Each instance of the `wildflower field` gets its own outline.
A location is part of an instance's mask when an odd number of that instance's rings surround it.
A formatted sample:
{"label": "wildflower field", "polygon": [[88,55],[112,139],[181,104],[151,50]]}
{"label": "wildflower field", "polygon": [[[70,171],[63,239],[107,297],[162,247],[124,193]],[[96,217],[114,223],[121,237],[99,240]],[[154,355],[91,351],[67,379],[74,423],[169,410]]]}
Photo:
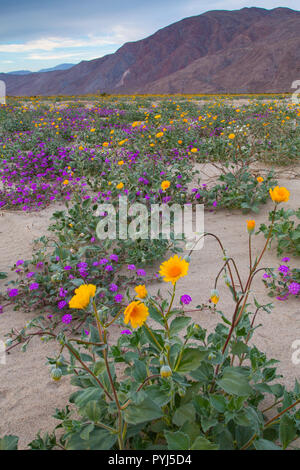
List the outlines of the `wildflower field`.
{"label": "wildflower field", "polygon": [[[9,98],[0,108],[0,342],[4,346],[0,351],[0,449],[133,450],[273,450],[300,448],[300,386],[297,380],[300,370],[300,268],[300,106],[287,95],[221,96],[105,96]],[[129,204],[166,207],[204,205],[204,232],[196,235],[204,242],[202,250],[175,237],[172,229],[169,237],[145,238],[142,232],[134,239],[123,235],[100,240],[96,230],[100,220],[109,221],[108,212],[97,210],[105,204],[114,207],[119,221],[119,201],[125,196]],[[128,213],[127,226],[134,224],[134,216]]]}

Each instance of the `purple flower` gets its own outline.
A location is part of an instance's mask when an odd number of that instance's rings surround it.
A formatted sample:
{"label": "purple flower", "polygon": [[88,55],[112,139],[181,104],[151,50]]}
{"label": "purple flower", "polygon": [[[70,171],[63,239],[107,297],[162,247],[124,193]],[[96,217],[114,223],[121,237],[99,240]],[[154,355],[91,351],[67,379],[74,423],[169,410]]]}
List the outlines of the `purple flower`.
{"label": "purple flower", "polygon": [[266,279],[272,277],[266,273],[264,273],[263,278]]}
{"label": "purple flower", "polygon": [[120,294],[117,294],[114,298],[115,302],[119,303],[122,302],[123,298],[124,297]]}
{"label": "purple flower", "polygon": [[278,271],[283,274],[286,275],[288,275],[289,271],[289,267],[284,265],[280,265],[278,268]]}
{"label": "purple flower", "polygon": [[65,297],[67,295],[68,291],[66,290],[62,287],[61,287],[59,292],[59,296],[61,297]]}
{"label": "purple flower", "polygon": [[34,272],[30,272],[28,273],[27,273],[26,277],[29,278],[33,277],[35,274]]}
{"label": "purple flower", "polygon": [[137,275],[140,276],[146,276],[146,271],[142,269],[138,269],[137,271]]}
{"label": "purple flower", "polygon": [[186,295],[182,295],[180,300],[182,301],[180,302],[186,305],[188,305],[192,300],[192,298],[188,295],[184,294]]}
{"label": "purple flower", "polygon": [[113,284],[110,284],[109,290],[112,292],[116,292],[118,290],[118,286],[117,285],[112,283]]}
{"label": "purple flower", "polygon": [[131,331],[127,329],[128,330],[122,330],[121,332],[122,336],[123,334],[130,335],[133,333]]}
{"label": "purple flower", "polygon": [[17,296],[19,292],[18,289],[12,289],[8,290],[8,293],[9,297],[13,297]]}
{"label": "purple flower", "polygon": [[283,262],[287,262],[291,260],[290,259],[289,257],[285,257],[284,258],[283,257],[281,261]]}
{"label": "purple flower", "polygon": [[63,309],[66,305],[67,307],[67,302],[63,300],[58,303],[58,308],[61,309]]}
{"label": "purple flower", "polygon": [[106,267],[105,265],[105,270],[108,271],[113,271],[113,266],[111,265],[107,265]]}
{"label": "purple flower", "polygon": [[16,262],[16,266],[20,266],[20,265],[24,264],[24,260],[19,260]]}
{"label": "purple flower", "polygon": [[3,307],[4,306],[0,305],[0,314],[4,313],[3,312]]}
{"label": "purple flower", "polygon": [[67,271],[72,270],[72,266],[71,266],[68,265],[64,267],[64,271],[65,270]]}
{"label": "purple flower", "polygon": [[134,264],[130,264],[129,266],[128,264],[128,270],[135,270],[136,268]]}
{"label": "purple flower", "polygon": [[72,319],[72,315],[70,314],[66,314],[62,317],[61,321],[66,324],[67,324],[71,323]]}
{"label": "purple flower", "polygon": [[100,265],[108,263],[108,259],[104,258],[102,259],[100,259],[99,264],[102,264]]}
{"label": "purple flower", "polygon": [[88,264],[84,262],[79,263],[77,265],[78,269],[86,269],[88,266]]}
{"label": "purple flower", "polygon": [[292,282],[288,287],[289,291],[290,294],[294,295],[298,295],[300,291],[300,284],[296,282]]}
{"label": "purple flower", "polygon": [[35,290],[39,289],[39,284],[37,283],[32,283],[31,285],[30,283],[29,289],[31,290]]}
{"label": "purple flower", "polygon": [[36,266],[36,269],[42,269],[44,265],[44,263],[42,262],[38,262]]}
{"label": "purple flower", "polygon": [[285,294],[285,295],[281,297],[279,296],[276,297],[277,300],[283,301],[287,300],[288,296],[288,294]]}
{"label": "purple flower", "polygon": [[113,261],[116,261],[117,262],[119,258],[118,259],[118,255],[114,254],[112,254],[108,257]]}
{"label": "purple flower", "polygon": [[89,336],[87,335],[89,335],[89,331],[88,330],[84,330],[85,335]]}
{"label": "purple flower", "polygon": [[215,207],[217,207],[217,201],[214,201],[212,205]]}

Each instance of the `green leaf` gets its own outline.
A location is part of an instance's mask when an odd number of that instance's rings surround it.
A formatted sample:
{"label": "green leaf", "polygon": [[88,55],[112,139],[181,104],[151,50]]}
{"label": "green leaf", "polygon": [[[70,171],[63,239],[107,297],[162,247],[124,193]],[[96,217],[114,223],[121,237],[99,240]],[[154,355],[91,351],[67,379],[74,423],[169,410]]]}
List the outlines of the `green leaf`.
{"label": "green leaf", "polygon": [[138,382],[142,382],[146,379],[147,375],[147,371],[146,366],[144,362],[138,360],[134,362],[133,372],[132,374],[136,381]]}
{"label": "green leaf", "polygon": [[126,408],[124,416],[126,422],[133,424],[137,424],[148,421],[157,419],[162,417],[163,415],[162,409],[147,396],[140,404],[136,405],[130,405]]}
{"label": "green leaf", "polygon": [[16,436],[11,435],[7,435],[0,439],[0,450],[17,450],[18,446],[18,442],[19,438]]}
{"label": "green leaf", "polygon": [[178,408],[177,409],[174,414],[172,421],[175,425],[180,426],[178,427],[182,426],[187,422],[193,422],[195,419],[195,410],[194,406],[190,403],[183,405]]}
{"label": "green leaf", "polygon": [[100,375],[106,368],[105,362],[104,359],[100,358],[94,365],[94,367],[93,371],[96,376]]}
{"label": "green leaf", "polygon": [[171,394],[169,390],[165,390],[160,387],[162,386],[156,385],[149,385],[145,390],[146,393],[149,398],[155,403],[159,406],[162,407],[166,405],[171,399]]}
{"label": "green leaf", "polygon": [[232,346],[231,350],[232,354],[240,356],[241,355],[248,352],[249,348],[246,344],[241,341],[235,342]]}
{"label": "green leaf", "polygon": [[83,410],[84,414],[92,421],[96,422],[100,420],[101,414],[101,408],[99,402],[95,401],[96,400],[93,400],[89,401]]}
{"label": "green leaf", "polygon": [[259,439],[255,441],[253,443],[256,450],[282,450],[281,448],[276,445],[272,442],[265,439]]}
{"label": "green leaf", "polygon": [[284,449],[286,449],[290,442],[295,438],[297,431],[296,427],[293,420],[288,414],[284,414],[280,421],[279,432],[280,440]]}
{"label": "green leaf", "polygon": [[177,368],[177,372],[180,373],[186,373],[196,369],[199,367],[201,361],[206,357],[207,353],[207,352],[199,349],[191,348],[186,348],[183,352],[179,365]]}
{"label": "green leaf", "polygon": [[190,317],[177,317],[171,322],[170,329],[170,335],[173,336],[186,327],[190,323],[191,319]]}
{"label": "green leaf", "polygon": [[89,387],[77,394],[75,399],[75,403],[79,408],[83,408],[84,407],[91,401],[100,399],[103,393],[101,389],[98,387]]}
{"label": "green leaf", "polygon": [[168,446],[168,450],[188,450],[190,447],[190,440],[188,435],[184,433],[179,431],[175,432],[166,431],[164,432],[167,442]]}
{"label": "green leaf", "polygon": [[81,438],[79,433],[73,434],[70,439],[67,443],[66,448],[68,450],[107,450],[111,449],[117,440],[117,436],[104,429],[96,429],[89,434],[89,439],[87,440]]}
{"label": "green leaf", "polygon": [[94,424],[92,423],[87,426],[85,426],[83,430],[80,434],[80,437],[84,440],[88,440],[91,432],[94,430]]}
{"label": "green leaf", "polygon": [[218,450],[219,448],[217,444],[212,443],[204,437],[200,436],[198,436],[190,448],[192,450]]}
{"label": "green leaf", "polygon": [[217,384],[227,393],[239,396],[244,396],[246,397],[250,395],[252,391],[251,387],[250,387],[248,379],[239,371],[233,368],[228,368],[224,370],[223,377],[217,381]]}
{"label": "green leaf", "polygon": [[211,395],[209,399],[212,406],[214,408],[219,412],[222,413],[224,413],[226,409],[226,398],[222,395]]}

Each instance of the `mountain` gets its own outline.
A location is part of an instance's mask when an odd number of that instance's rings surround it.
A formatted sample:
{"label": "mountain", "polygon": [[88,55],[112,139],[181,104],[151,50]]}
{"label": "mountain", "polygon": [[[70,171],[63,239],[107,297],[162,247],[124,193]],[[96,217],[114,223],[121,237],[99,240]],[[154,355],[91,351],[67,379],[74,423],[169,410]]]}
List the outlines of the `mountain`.
{"label": "mountain", "polygon": [[113,54],[89,61],[83,61],[70,69],[19,76],[0,74],[0,79],[7,81],[7,95],[69,95],[101,92],[124,93],[204,93],[275,92],[291,91],[291,82],[300,77],[300,12],[285,8],[278,8],[271,10],[260,8],[244,8],[236,11],[211,11],[197,16],[186,18],[162,29],[142,40],[126,43]]}
{"label": "mountain", "polygon": [[60,64],[56,66],[51,68],[42,69],[38,72],[41,73],[42,73],[60,70],[67,70],[74,66],[76,64],[67,63],[63,63],[65,64]]}
{"label": "mountain", "polygon": [[[42,69],[37,72],[36,73],[42,73],[60,70],[67,70],[75,65],[76,64],[66,63],[64,64],[60,64],[54,67],[50,68]],[[16,71],[8,72],[7,75],[26,75],[31,74],[36,72],[34,72],[26,70],[19,70],[21,71]]]}
{"label": "mountain", "polygon": [[25,75],[30,74],[33,72],[26,70],[21,70],[17,71],[7,72],[7,75]]}

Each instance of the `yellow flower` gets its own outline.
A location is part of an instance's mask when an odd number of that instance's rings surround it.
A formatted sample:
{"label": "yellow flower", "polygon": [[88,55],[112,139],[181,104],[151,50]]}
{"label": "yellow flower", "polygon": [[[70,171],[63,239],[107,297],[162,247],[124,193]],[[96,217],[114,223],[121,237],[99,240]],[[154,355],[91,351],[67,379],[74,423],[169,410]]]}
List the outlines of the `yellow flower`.
{"label": "yellow flower", "polygon": [[164,191],[170,187],[170,182],[166,180],[162,182],[161,185],[162,190]]}
{"label": "yellow flower", "polygon": [[255,228],[255,220],[247,220],[247,229],[249,234],[252,234]]}
{"label": "yellow flower", "polygon": [[258,177],[257,178],[258,183],[262,183],[264,180],[264,178],[260,176]]}
{"label": "yellow flower", "polygon": [[182,140],[178,140],[178,144],[182,144]]}
{"label": "yellow flower", "polygon": [[232,134],[229,134],[228,138],[232,140],[235,138],[235,134],[234,133],[230,133]]}
{"label": "yellow flower", "polygon": [[95,132],[96,129],[95,128],[91,128],[90,131],[91,132]]}
{"label": "yellow flower", "polygon": [[161,118],[161,115],[159,114],[157,115],[155,115],[154,118],[157,119]]}
{"label": "yellow flower", "polygon": [[124,164],[124,162],[125,161],[122,160],[118,161],[118,165],[120,165],[120,166]]}
{"label": "yellow flower", "polygon": [[67,179],[63,181],[64,186],[65,185],[68,185],[69,183],[69,181]]}
{"label": "yellow flower", "polygon": [[163,277],[165,282],[172,282],[173,286],[181,277],[184,277],[188,273],[189,263],[177,255],[172,257],[167,261],[163,262],[160,267],[159,274]]}
{"label": "yellow flower", "polygon": [[137,294],[136,298],[137,297],[141,298],[139,299],[144,299],[148,294],[147,290],[145,286],[146,285],[139,285],[134,288],[134,289]]}
{"label": "yellow flower", "polygon": [[107,142],[103,142],[102,146],[104,147],[108,147],[109,145],[109,143]]}
{"label": "yellow flower", "polygon": [[118,189],[122,189],[124,186],[125,185],[121,182],[115,187]]}
{"label": "yellow flower", "polygon": [[198,149],[194,147],[194,148],[191,149],[192,154],[193,153],[195,153],[199,150]]}
{"label": "yellow flower", "polygon": [[89,304],[90,303],[90,299],[94,297],[95,295],[96,290],[96,286],[92,284],[84,284],[75,290],[75,294],[72,298],[69,303],[69,307],[71,308],[82,309],[86,308]]}
{"label": "yellow flower", "polygon": [[212,289],[211,291],[211,295],[210,300],[216,305],[218,303],[220,295],[219,294],[218,290],[216,289]]}
{"label": "yellow flower", "polygon": [[163,132],[159,132],[156,134],[156,138],[159,138],[163,136]]}
{"label": "yellow flower", "polygon": [[124,312],[124,323],[127,324],[130,322],[132,327],[136,328],[143,325],[145,322],[149,314],[148,308],[141,302],[139,301],[132,301],[126,308]]}
{"label": "yellow flower", "polygon": [[288,201],[290,196],[290,192],[284,187],[282,187],[276,186],[272,191],[271,187],[269,191],[272,200],[277,203],[283,202],[287,202]]}

